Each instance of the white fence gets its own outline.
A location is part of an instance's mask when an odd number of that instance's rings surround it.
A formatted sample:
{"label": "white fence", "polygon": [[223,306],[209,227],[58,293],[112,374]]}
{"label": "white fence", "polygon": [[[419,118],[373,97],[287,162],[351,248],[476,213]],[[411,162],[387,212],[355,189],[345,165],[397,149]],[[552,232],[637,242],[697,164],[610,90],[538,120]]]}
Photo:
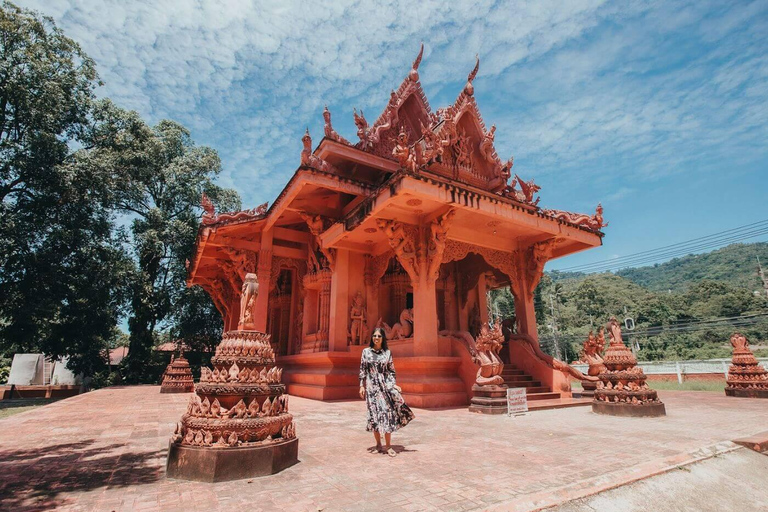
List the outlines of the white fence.
{"label": "white fence", "polygon": [[[727,374],[731,359],[726,359],[693,360],[683,361],[642,361],[638,363],[646,375],[657,375],[664,374],[669,375],[676,374],[679,382],[682,382],[685,375],[702,374]],[[589,366],[585,364],[574,364],[573,367],[586,374]],[[758,362],[764,367],[768,369],[768,358],[758,358]]]}

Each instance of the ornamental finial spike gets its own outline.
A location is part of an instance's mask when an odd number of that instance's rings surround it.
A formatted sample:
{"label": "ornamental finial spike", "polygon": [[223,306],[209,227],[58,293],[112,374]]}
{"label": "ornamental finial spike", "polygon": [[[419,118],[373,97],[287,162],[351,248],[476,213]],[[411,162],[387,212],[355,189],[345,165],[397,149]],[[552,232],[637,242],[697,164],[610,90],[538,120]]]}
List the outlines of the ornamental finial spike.
{"label": "ornamental finial spike", "polygon": [[424,45],[422,41],[420,48],[420,50],[416,58],[413,63],[412,68],[409,74],[409,79],[414,82],[419,80],[418,68],[421,62],[423,55]]}
{"label": "ornamental finial spike", "polygon": [[463,91],[468,95],[473,95],[474,89],[472,83],[476,76],[478,72],[479,68],[479,56],[480,55],[476,54],[476,63],[474,68],[469,74],[467,83]]}

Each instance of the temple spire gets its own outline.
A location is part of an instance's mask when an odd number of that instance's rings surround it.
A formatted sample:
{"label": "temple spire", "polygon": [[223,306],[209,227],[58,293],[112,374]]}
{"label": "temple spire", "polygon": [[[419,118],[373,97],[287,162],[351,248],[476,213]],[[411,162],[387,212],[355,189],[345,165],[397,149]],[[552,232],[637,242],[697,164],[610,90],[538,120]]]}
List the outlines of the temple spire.
{"label": "temple spire", "polygon": [[416,58],[413,63],[412,68],[409,74],[409,79],[414,82],[419,80],[418,68],[423,57],[424,45],[422,41],[420,48],[420,50]]}
{"label": "temple spire", "polygon": [[469,73],[468,78],[467,84],[465,86],[464,91],[467,95],[472,96],[474,91],[474,87],[473,87],[472,83],[476,76],[478,72],[479,68],[479,55],[476,54],[476,63],[474,69]]}

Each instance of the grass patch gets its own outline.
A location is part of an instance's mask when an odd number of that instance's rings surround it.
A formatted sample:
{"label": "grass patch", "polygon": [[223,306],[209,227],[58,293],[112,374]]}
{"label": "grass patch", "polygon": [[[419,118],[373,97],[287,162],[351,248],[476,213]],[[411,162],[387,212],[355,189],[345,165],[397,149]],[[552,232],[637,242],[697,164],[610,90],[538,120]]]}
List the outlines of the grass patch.
{"label": "grass patch", "polygon": [[32,399],[24,399],[0,400],[0,419],[3,419],[19,413],[34,409],[34,408],[41,407],[59,400],[56,399],[30,398]]}
{"label": "grass patch", "polygon": [[696,381],[684,381],[681,385],[676,381],[648,381],[649,386],[653,389],[661,390],[699,391],[724,393],[725,382]]}

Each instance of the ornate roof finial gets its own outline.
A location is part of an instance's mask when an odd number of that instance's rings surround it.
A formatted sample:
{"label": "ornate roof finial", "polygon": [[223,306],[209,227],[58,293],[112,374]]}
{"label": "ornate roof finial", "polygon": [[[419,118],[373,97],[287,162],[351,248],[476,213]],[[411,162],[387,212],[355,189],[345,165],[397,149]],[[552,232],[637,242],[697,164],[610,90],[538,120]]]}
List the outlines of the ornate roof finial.
{"label": "ornate roof finial", "polygon": [[409,79],[414,82],[419,80],[418,68],[422,59],[424,49],[424,45],[422,41],[420,48],[419,54],[413,62],[412,69],[409,74]]}
{"label": "ornate roof finial", "polygon": [[476,64],[473,70],[469,73],[468,77],[468,81],[463,91],[468,95],[473,95],[474,89],[472,83],[476,76],[478,72],[479,68],[479,56],[480,55],[476,54]]}
{"label": "ornate roof finial", "polygon": [[207,195],[203,191],[201,198],[201,205],[204,211],[204,215],[215,216],[215,208],[212,202]]}

